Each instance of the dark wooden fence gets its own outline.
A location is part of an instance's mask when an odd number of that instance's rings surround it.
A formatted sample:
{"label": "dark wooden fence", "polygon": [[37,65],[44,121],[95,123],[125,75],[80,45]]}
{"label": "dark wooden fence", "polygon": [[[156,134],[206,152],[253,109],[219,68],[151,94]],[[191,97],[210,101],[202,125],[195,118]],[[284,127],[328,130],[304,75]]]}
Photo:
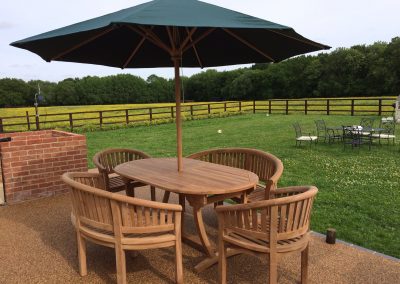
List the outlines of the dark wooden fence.
{"label": "dark wooden fence", "polygon": [[[297,114],[301,113],[306,115],[311,114],[338,115],[367,115],[388,116],[393,114],[393,108],[394,98],[364,98],[360,99],[305,99],[256,101],[234,101],[224,102],[184,104],[182,107],[182,114],[184,118],[208,117],[233,113],[249,113],[288,114]],[[169,120],[173,120],[175,116],[175,106],[164,106],[160,107],[149,107],[113,110],[106,110],[79,112],[59,113],[41,113],[37,116],[26,112],[24,116],[0,117],[0,132],[24,131],[54,128],[68,129],[72,131],[77,128],[88,127],[102,127],[113,124],[152,123],[156,121]]]}

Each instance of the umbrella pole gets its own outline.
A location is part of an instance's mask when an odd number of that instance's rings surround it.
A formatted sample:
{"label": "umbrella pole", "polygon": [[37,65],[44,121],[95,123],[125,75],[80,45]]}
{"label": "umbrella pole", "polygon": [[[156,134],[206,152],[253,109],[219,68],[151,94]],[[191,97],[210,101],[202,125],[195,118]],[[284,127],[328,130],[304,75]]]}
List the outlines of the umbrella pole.
{"label": "umbrella pole", "polygon": [[182,138],[181,117],[181,94],[180,73],[179,75],[180,58],[178,57],[173,57],[174,64],[175,78],[175,90],[176,112],[176,122],[177,138],[177,142],[178,170],[179,172],[183,170],[182,159]]}

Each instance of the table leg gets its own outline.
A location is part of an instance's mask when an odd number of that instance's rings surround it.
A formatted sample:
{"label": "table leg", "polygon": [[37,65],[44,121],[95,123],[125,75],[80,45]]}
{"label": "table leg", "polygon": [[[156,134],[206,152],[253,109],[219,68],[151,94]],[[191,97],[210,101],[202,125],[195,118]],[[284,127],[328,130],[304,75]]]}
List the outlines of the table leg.
{"label": "table leg", "polygon": [[[213,256],[209,257],[208,257],[199,263],[195,266],[195,271],[199,273],[202,272],[208,268],[218,263],[218,253],[215,253]],[[227,250],[226,257],[228,258],[242,253],[242,251],[236,249],[228,248]]]}
{"label": "table leg", "polygon": [[[208,257],[212,257],[215,256],[215,248],[211,243],[207,235],[202,215],[202,209],[207,203],[207,196],[187,195],[186,198],[193,209],[194,222],[198,232],[198,239],[191,236],[184,234],[182,235],[184,240],[188,241],[191,245],[197,248],[201,248]],[[198,240],[199,238],[200,242]]]}
{"label": "table leg", "polygon": [[202,216],[201,207],[193,207],[193,211],[195,224],[198,232],[199,234],[200,240],[204,248],[207,255],[207,256],[211,257],[215,255],[215,250],[213,246],[211,244],[208,238],[205,228]]}

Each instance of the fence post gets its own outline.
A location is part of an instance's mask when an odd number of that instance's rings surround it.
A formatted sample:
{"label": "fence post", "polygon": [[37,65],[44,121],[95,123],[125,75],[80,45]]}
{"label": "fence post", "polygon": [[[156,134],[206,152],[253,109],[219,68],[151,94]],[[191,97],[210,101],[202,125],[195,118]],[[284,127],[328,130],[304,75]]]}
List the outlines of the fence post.
{"label": "fence post", "polygon": [[330,101],[331,100],[327,99],[327,115],[330,115]]}
{"label": "fence post", "polygon": [[289,100],[286,100],[286,115],[288,115],[289,111]]}
{"label": "fence post", "polygon": [[307,107],[308,109],[308,102],[306,99],[304,102],[305,109],[304,112],[305,110],[305,115],[307,115],[308,111]]}
{"label": "fence post", "polygon": [[239,101],[239,112],[241,112],[242,108],[241,101]]}
{"label": "fence post", "polygon": [[103,117],[102,113],[104,112],[100,111],[99,112],[99,120],[100,128],[102,128],[103,121]]}
{"label": "fence post", "polygon": [[71,113],[69,113],[69,117],[70,131],[73,132],[73,114]]}
{"label": "fence post", "polygon": [[151,123],[153,119],[153,117],[152,108],[149,108],[149,117]]}
{"label": "fence post", "polygon": [[273,101],[269,100],[269,114],[273,113],[272,112],[272,102]]}
{"label": "fence post", "polygon": [[211,107],[209,103],[208,105],[208,112],[209,116],[211,112]]}
{"label": "fence post", "polygon": [[129,112],[127,108],[125,111],[125,113],[126,125],[130,124],[129,123]]}
{"label": "fence post", "polygon": [[193,117],[193,105],[190,105],[190,112],[192,119]]}
{"label": "fence post", "polygon": [[30,112],[26,111],[26,116],[28,131],[32,130],[31,129],[30,122],[29,113]]}
{"label": "fence post", "polygon": [[171,118],[174,118],[174,108],[175,107],[171,106]]}
{"label": "fence post", "polygon": [[379,99],[378,114],[380,117],[382,114],[382,99]]}
{"label": "fence post", "polygon": [[352,99],[351,102],[351,116],[354,116],[354,99]]}
{"label": "fence post", "polygon": [[257,101],[253,100],[253,114],[257,113],[256,112],[256,102]]}
{"label": "fence post", "polygon": [[3,120],[4,119],[0,118],[0,133],[3,133],[4,132],[3,125]]}
{"label": "fence post", "polygon": [[228,111],[227,110],[227,104],[228,103],[224,102],[224,112]]}
{"label": "fence post", "polygon": [[40,124],[39,115],[37,114],[36,113],[35,118],[36,130],[40,130]]}

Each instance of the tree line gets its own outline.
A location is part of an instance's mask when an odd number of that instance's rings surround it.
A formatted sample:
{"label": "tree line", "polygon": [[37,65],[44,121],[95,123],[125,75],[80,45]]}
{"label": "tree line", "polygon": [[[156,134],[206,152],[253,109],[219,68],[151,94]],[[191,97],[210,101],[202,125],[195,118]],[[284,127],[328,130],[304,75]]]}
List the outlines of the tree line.
{"label": "tree line", "polygon": [[[243,68],[230,71],[219,72],[212,69],[187,77],[182,77],[185,100],[196,101],[237,100],[259,100],[287,98],[348,97],[369,96],[397,96],[400,92],[400,37],[395,37],[389,43],[377,42],[371,45],[357,45],[350,48],[338,48],[329,53],[321,53],[317,55],[298,56],[279,63],[267,64],[255,64],[249,68]],[[142,103],[174,102],[174,84],[173,79],[167,79],[154,75],[149,76],[146,80],[130,74],[121,74],[107,77],[88,76],[83,78],[68,78],[59,82],[37,81],[26,81],[10,78],[0,79],[0,107],[33,106],[38,83],[43,97],[40,105],[75,105]]]}

